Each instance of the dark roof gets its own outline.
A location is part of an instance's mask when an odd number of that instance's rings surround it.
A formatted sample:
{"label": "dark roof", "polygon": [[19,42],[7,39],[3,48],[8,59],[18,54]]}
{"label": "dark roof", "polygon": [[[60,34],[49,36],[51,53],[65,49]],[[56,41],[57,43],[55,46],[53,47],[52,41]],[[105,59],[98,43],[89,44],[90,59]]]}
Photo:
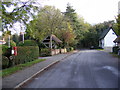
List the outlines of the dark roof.
{"label": "dark roof", "polygon": [[120,36],[119,36],[112,42],[116,43],[120,43]]}
{"label": "dark roof", "polygon": [[102,39],[106,36],[110,29],[112,29],[114,32],[116,34],[113,28],[111,27],[109,27],[109,28],[103,31],[99,39]]}

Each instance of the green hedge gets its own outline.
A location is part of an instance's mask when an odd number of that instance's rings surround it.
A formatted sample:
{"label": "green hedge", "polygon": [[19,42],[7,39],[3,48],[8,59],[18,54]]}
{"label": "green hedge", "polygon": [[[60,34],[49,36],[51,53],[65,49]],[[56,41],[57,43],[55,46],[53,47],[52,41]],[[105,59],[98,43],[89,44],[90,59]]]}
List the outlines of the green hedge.
{"label": "green hedge", "polygon": [[116,47],[113,47],[113,53],[118,54],[119,47],[118,46],[114,46]]}
{"label": "green hedge", "polygon": [[2,56],[2,69],[4,69],[8,67],[9,67],[9,60],[6,56]]}
{"label": "green hedge", "polygon": [[6,45],[2,45],[2,55],[7,57],[11,56],[11,53],[12,47],[10,48]]}
{"label": "green hedge", "polygon": [[6,45],[2,45],[2,54],[4,55],[8,49],[9,47]]}
{"label": "green hedge", "polygon": [[16,43],[12,40],[11,39],[10,43],[12,47],[15,47],[16,45]]}
{"label": "green hedge", "polygon": [[41,48],[40,51],[40,56],[50,56],[51,52],[52,51],[48,48]]}
{"label": "green hedge", "polygon": [[19,41],[19,46],[38,46],[36,42],[33,40],[25,40],[23,44],[22,40],[20,43]]}
{"label": "green hedge", "polygon": [[39,56],[39,47],[37,46],[21,46],[23,47],[20,46],[18,47],[17,48],[17,56],[15,56],[15,58],[13,62],[15,65],[24,63],[32,61],[38,58]]}

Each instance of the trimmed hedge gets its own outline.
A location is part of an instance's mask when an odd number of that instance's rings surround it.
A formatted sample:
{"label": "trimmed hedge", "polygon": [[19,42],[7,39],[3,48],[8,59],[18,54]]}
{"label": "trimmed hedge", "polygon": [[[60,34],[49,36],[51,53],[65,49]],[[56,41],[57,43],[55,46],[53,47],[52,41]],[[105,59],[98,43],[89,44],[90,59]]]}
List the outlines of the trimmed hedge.
{"label": "trimmed hedge", "polygon": [[6,45],[2,45],[2,54],[4,55],[8,49],[9,47]]}
{"label": "trimmed hedge", "polygon": [[20,46],[18,47],[17,48],[17,56],[15,56],[15,58],[13,62],[15,65],[24,63],[32,61],[38,58],[39,56],[39,47],[37,46],[21,46],[23,47]]}
{"label": "trimmed hedge", "polygon": [[114,46],[116,47],[113,47],[113,53],[118,54],[119,47],[118,46]]}
{"label": "trimmed hedge", "polygon": [[36,42],[33,40],[25,40],[23,44],[22,40],[20,43],[19,41],[19,46],[38,46]]}
{"label": "trimmed hedge", "polygon": [[2,69],[4,69],[8,67],[9,67],[9,60],[6,56],[2,56]]}
{"label": "trimmed hedge", "polygon": [[11,52],[12,48],[10,48],[6,45],[2,45],[2,55],[8,57],[12,56],[11,55]]}

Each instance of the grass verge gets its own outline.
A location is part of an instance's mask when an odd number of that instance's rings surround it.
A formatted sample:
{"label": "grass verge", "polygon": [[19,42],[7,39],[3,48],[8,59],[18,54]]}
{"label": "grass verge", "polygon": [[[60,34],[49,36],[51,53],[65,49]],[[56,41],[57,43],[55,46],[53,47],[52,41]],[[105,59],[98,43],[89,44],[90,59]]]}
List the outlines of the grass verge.
{"label": "grass verge", "polygon": [[95,50],[104,51],[104,49],[103,49],[97,49]]}
{"label": "grass verge", "polygon": [[120,58],[120,56],[114,53],[110,52],[111,55],[112,53],[112,56],[119,58]]}
{"label": "grass verge", "polygon": [[17,65],[13,67],[8,68],[1,71],[0,72],[0,76],[4,77],[12,74],[20,70],[22,70],[27,67],[29,67],[35,64],[46,60],[47,59],[36,59],[36,60],[22,64]]}

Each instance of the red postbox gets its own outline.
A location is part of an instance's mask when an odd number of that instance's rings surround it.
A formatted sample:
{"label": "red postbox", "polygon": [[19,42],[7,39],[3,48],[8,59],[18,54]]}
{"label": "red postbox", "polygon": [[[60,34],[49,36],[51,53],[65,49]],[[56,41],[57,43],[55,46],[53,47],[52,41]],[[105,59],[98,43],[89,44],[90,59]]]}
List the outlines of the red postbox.
{"label": "red postbox", "polygon": [[17,56],[17,47],[13,47],[14,51],[14,55]]}

